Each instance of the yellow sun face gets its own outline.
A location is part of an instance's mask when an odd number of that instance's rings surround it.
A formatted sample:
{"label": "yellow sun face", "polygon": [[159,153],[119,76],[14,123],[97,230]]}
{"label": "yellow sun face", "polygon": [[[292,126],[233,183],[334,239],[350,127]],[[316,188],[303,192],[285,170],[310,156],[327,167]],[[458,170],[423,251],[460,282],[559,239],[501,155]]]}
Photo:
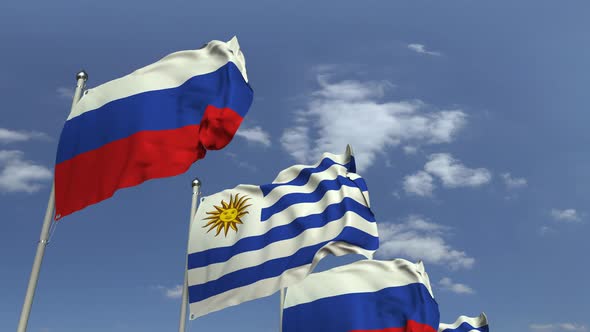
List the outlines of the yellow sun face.
{"label": "yellow sun face", "polygon": [[249,205],[244,204],[251,199],[246,196],[241,197],[237,193],[234,199],[233,195],[230,195],[230,202],[221,201],[221,206],[213,206],[217,210],[205,213],[211,215],[204,220],[209,220],[203,228],[209,227],[207,233],[216,228],[216,236],[220,234],[221,230],[224,230],[224,234],[226,237],[230,228],[237,232],[238,228],[237,227],[238,224],[244,224],[240,218],[249,213],[246,209]]}

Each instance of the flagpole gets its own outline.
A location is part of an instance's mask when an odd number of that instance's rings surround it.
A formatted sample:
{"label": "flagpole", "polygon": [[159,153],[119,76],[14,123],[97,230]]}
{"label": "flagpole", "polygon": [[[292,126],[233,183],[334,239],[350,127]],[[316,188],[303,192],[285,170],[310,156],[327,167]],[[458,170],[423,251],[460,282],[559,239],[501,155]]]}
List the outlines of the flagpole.
{"label": "flagpole", "polygon": [[[35,292],[39,277],[40,269],[49,237],[49,231],[53,217],[55,196],[55,185],[53,182],[45,215],[34,261],[20,317],[17,332],[26,332],[28,322]],[[73,97],[71,109],[73,109],[76,104],[79,100],[83,89],[88,78],[87,72],[81,71],[76,75],[77,83],[75,92]]]}
{"label": "flagpole", "polygon": [[280,309],[279,324],[280,324],[279,328],[279,332],[282,332],[282,328],[283,326],[282,321],[283,323],[283,314],[285,295],[285,288],[281,288],[280,291]]}
{"label": "flagpole", "polygon": [[[188,274],[187,270],[188,260],[188,254],[185,260],[185,269],[183,286],[182,295],[182,300],[180,317],[179,328],[179,332],[184,332],[185,330],[187,309],[188,303]],[[195,215],[198,205],[198,199],[201,193],[200,189],[202,182],[196,177],[192,182],[192,186],[193,192],[192,199],[190,216],[189,221],[189,232],[187,244],[187,254],[188,252],[188,248],[190,241],[190,237],[191,227],[193,223],[193,219]]]}

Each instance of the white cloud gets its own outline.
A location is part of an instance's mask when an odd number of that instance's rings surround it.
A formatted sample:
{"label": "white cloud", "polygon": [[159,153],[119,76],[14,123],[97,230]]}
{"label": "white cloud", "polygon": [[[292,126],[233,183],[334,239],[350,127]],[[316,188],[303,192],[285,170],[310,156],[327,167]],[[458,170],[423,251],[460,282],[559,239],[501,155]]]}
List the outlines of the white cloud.
{"label": "white cloud", "polygon": [[514,189],[521,188],[527,186],[527,181],[525,178],[511,177],[513,176],[509,173],[504,173],[500,175],[504,181],[505,184],[508,189]]}
{"label": "white cloud", "polygon": [[408,49],[409,49],[416,52],[421,54],[425,54],[435,56],[439,56],[443,55],[439,52],[435,51],[427,51],[425,45],[421,44],[414,43],[412,44],[407,45]]}
{"label": "white cloud", "polygon": [[182,285],[177,285],[171,288],[164,287],[164,286],[159,285],[154,287],[156,289],[163,291],[164,295],[168,298],[175,299],[181,298],[182,296],[182,292],[183,288]]}
{"label": "white cloud", "polygon": [[408,193],[420,196],[431,196],[434,188],[433,179],[431,175],[424,171],[420,171],[415,174],[406,176],[404,180],[403,186],[406,193]]}
{"label": "white cloud", "polygon": [[178,285],[173,288],[169,289],[168,290],[167,288],[165,293],[166,297],[175,299],[180,298],[181,298],[183,289],[182,285]]}
{"label": "white cloud", "polygon": [[46,140],[50,137],[43,133],[34,131],[16,131],[4,128],[0,128],[0,144],[5,144],[18,142],[27,141],[35,139],[39,139]]}
{"label": "white cloud", "polygon": [[281,139],[282,147],[300,163],[314,163],[323,152],[342,153],[346,144],[351,144],[356,153],[359,169],[365,169],[374,163],[380,154],[384,153],[386,148],[409,144],[414,147],[424,144],[437,144],[451,142],[457,131],[466,124],[466,114],[460,110],[426,111],[427,106],[422,101],[406,101],[384,102],[379,101],[391,87],[391,83],[370,81],[366,82],[350,80],[330,83],[325,80],[325,76],[318,75],[320,89],[312,94],[305,108],[295,113],[295,125],[285,130]]}
{"label": "white cloud", "polygon": [[52,179],[52,172],[46,167],[34,164],[31,162],[23,159],[24,155],[23,151],[13,150],[0,150],[0,192],[23,192],[32,193],[37,191],[42,187],[41,183]]}
{"label": "white cloud", "polygon": [[540,235],[544,235],[549,233],[553,231],[553,229],[547,226],[541,226],[539,229],[539,233]]}
{"label": "white cloud", "polygon": [[464,252],[452,248],[445,240],[449,233],[450,228],[430,222],[418,216],[409,216],[405,222],[401,224],[387,223],[379,223],[380,248],[377,252],[377,256],[382,258],[401,257],[407,257],[413,260],[422,260],[428,263],[444,265],[451,267],[452,269],[465,268],[471,268],[475,262],[474,258],[470,257]]}
{"label": "white cloud", "polygon": [[56,90],[58,97],[66,99],[73,99],[73,98],[75,91],[73,88],[62,87],[58,87]]}
{"label": "white cloud", "polygon": [[405,226],[410,229],[421,231],[429,232],[435,234],[447,233],[450,229],[449,227],[441,225],[427,221],[423,218],[416,215],[411,215],[406,219]]}
{"label": "white cloud", "polygon": [[403,149],[405,153],[409,155],[417,153],[418,149],[417,147],[413,146],[404,146]]}
{"label": "white cloud", "polygon": [[361,101],[374,98],[381,98],[384,96],[387,89],[393,87],[392,83],[385,81],[372,81],[364,82],[362,86],[360,86],[360,82],[353,80],[346,80],[335,83],[330,83],[326,80],[327,75],[318,75],[318,81],[322,89],[313,93],[314,96],[327,99],[331,99],[347,101]]}
{"label": "white cloud", "polygon": [[253,172],[258,170],[258,168],[254,165],[246,161],[239,158],[237,154],[229,152],[226,152],[226,155],[231,158],[234,163],[239,167]]}
{"label": "white cloud", "polygon": [[432,154],[429,158],[430,160],[425,164],[424,169],[429,173],[437,176],[441,179],[444,186],[449,188],[470,186],[471,187],[476,187],[488,183],[492,177],[490,171],[484,168],[471,169],[463,165],[449,154],[445,153],[440,153],[436,154]]}
{"label": "white cloud", "polygon": [[310,150],[309,133],[309,129],[305,126],[297,126],[285,130],[281,138],[281,143],[284,148],[288,152],[292,155],[294,159],[300,162],[306,162],[311,161],[308,154]]}
{"label": "white cloud", "polygon": [[554,219],[558,221],[569,221],[574,222],[581,221],[581,217],[580,217],[575,209],[566,209],[562,210],[556,209],[552,209],[551,214]]}
{"label": "white cloud", "polygon": [[445,153],[438,153],[429,156],[429,161],[425,164],[424,169],[412,175],[405,176],[403,185],[406,193],[421,196],[431,196],[433,191],[436,187],[433,176],[437,176],[442,182],[443,186],[448,188],[465,187],[476,187],[487,183],[491,180],[492,176],[490,171],[484,168],[471,169],[463,165],[449,154]]}
{"label": "white cloud", "polygon": [[454,293],[461,294],[472,294],[476,292],[470,287],[464,284],[458,283],[454,283],[451,278],[445,277],[439,281],[439,285],[443,288],[442,289],[450,291]]}
{"label": "white cloud", "polygon": [[583,332],[588,330],[586,326],[578,324],[570,323],[551,323],[549,324],[530,324],[529,326],[530,330],[540,332],[561,332],[568,331],[579,332]]}
{"label": "white cloud", "polygon": [[248,141],[260,144],[266,147],[271,147],[271,142],[269,134],[260,127],[256,126],[251,128],[241,128],[237,131],[236,136],[242,137]]}

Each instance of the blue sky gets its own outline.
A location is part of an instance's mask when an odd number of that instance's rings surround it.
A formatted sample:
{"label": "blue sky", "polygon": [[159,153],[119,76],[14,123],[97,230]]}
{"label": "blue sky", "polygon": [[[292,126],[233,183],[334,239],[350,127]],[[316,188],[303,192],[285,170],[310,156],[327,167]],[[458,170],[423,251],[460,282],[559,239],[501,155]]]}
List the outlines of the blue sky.
{"label": "blue sky", "polygon": [[[280,170],[300,162],[315,162],[319,152],[343,152],[346,142],[352,145],[370,190],[373,208],[381,227],[380,258],[424,259],[444,323],[462,314],[474,316],[485,310],[494,331],[589,331],[590,298],[588,252],[590,177],[588,90],[590,83],[588,2],[580,1],[413,1],[234,2],[218,1],[207,3],[172,1],[158,4],[144,1],[40,1],[3,4],[0,13],[0,38],[3,48],[0,64],[0,206],[3,228],[0,234],[0,330],[16,329],[50,187],[50,178],[59,134],[69,110],[76,72],[83,67],[89,74],[89,88],[117,78],[175,51],[195,48],[212,39],[226,40],[237,34],[244,52],[255,100],[237,138],[223,151],[211,152],[182,176],[152,181],[120,191],[111,199],[62,219],[47,250],[29,326],[31,332],[108,331],[176,331],[180,303],[174,291],[183,276],[192,177],[201,177],[206,195],[243,183],[259,184],[271,181]],[[214,313],[189,323],[189,331],[276,331],[278,326],[278,299],[277,295]],[[318,267],[325,269],[357,258],[329,258]]]}

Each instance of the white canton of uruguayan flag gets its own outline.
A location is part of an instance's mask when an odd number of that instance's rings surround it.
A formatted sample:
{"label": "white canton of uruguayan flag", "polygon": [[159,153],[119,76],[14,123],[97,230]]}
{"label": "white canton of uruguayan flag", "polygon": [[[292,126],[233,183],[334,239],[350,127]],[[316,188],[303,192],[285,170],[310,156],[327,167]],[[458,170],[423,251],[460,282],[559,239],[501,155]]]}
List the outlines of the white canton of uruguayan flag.
{"label": "white canton of uruguayan flag", "polygon": [[348,147],[345,155],[324,154],[318,164],[311,166],[296,165],[282,171],[272,184],[259,186],[253,185],[242,185],[203,198],[191,226],[188,254],[188,279],[191,319],[247,301],[267,296],[304,279],[321,259],[328,254],[339,255],[354,253],[371,258],[379,243],[375,218],[369,207],[369,196],[365,182],[356,172],[354,159]]}
{"label": "white canton of uruguayan flag", "polygon": [[439,326],[438,332],[489,332],[489,328],[487,318],[484,312],[477,317],[460,316],[453,324],[448,324],[440,323]]}

